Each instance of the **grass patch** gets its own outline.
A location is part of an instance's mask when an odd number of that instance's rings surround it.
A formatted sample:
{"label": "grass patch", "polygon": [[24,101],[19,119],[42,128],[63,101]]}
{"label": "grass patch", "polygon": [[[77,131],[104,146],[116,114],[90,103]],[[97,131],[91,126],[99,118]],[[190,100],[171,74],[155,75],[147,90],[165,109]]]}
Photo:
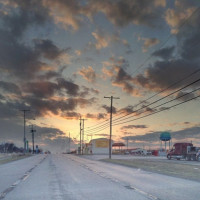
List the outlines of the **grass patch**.
{"label": "grass patch", "polygon": [[200,165],[197,166],[186,164],[167,162],[162,162],[154,160],[155,161],[138,159],[131,160],[111,159],[104,159],[100,161],[109,162],[114,164],[118,164],[129,167],[137,168],[147,171],[162,174],[185,179],[194,180],[200,182]]}
{"label": "grass patch", "polygon": [[17,155],[18,154],[14,155],[6,156],[0,159],[0,165],[3,164],[18,160],[26,158],[32,155],[30,154],[23,154]]}

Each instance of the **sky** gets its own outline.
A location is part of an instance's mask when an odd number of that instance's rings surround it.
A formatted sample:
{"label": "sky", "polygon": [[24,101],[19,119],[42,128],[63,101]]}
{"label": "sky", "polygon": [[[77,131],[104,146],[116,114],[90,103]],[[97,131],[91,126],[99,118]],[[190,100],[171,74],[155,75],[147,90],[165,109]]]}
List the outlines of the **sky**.
{"label": "sky", "polygon": [[94,138],[109,137],[110,132],[109,125],[111,100],[103,97],[113,97],[113,116],[112,139],[116,142],[124,142],[128,139],[130,147],[158,148],[160,144],[159,137],[162,132],[170,132],[173,142],[193,142],[195,146],[200,146],[200,104],[199,100],[200,50],[200,0],[193,0],[92,0],[0,0],[0,143],[8,141],[13,142],[19,146],[23,146],[24,126],[24,115],[22,110],[27,109],[31,111],[26,113],[26,138],[31,142],[30,124],[36,128],[35,141],[41,148],[63,153],[69,146],[69,136],[71,140],[71,147],[75,148],[79,142],[80,118],[84,119],[84,135],[85,143]]}

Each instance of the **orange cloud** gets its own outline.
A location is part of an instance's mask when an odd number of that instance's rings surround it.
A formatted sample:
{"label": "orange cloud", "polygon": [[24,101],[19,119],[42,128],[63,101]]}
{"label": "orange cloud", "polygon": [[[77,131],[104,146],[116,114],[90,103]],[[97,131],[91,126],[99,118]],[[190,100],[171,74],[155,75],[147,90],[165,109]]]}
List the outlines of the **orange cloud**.
{"label": "orange cloud", "polygon": [[78,72],[83,78],[89,82],[95,83],[94,82],[96,81],[96,77],[97,77],[95,72],[93,68],[90,66],[87,67],[89,68],[84,67]]}

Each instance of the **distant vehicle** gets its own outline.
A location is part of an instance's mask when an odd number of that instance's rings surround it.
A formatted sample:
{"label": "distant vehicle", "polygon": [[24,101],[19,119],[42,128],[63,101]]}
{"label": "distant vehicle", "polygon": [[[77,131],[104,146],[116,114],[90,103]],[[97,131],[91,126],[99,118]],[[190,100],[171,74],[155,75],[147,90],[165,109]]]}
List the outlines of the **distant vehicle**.
{"label": "distant vehicle", "polygon": [[197,158],[197,153],[200,149],[199,147],[194,147],[192,143],[175,143],[172,148],[167,155],[167,157],[169,160],[173,158],[178,160],[183,159],[185,159],[189,161],[192,160],[196,160]]}
{"label": "distant vehicle", "polygon": [[136,155],[142,155],[146,156],[147,154],[147,150],[142,149],[138,148],[138,149],[131,150],[131,154]]}
{"label": "distant vehicle", "polygon": [[200,162],[200,151],[199,149],[196,155],[196,160]]}

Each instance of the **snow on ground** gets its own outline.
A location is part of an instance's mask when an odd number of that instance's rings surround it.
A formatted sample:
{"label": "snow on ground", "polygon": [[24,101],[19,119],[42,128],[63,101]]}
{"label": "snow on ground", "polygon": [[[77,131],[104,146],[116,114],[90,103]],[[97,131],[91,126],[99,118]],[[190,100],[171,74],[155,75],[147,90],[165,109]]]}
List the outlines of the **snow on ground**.
{"label": "snow on ground", "polygon": [[7,189],[4,200],[41,200],[90,200],[133,200],[167,200],[171,199],[176,200],[195,200],[199,198],[199,194],[200,182],[191,181],[184,179],[176,178],[132,168],[99,161],[97,160],[101,158],[107,158],[107,156],[91,156],[90,159],[80,156],[61,154],[39,155],[9,163],[0,166],[0,194]]}

